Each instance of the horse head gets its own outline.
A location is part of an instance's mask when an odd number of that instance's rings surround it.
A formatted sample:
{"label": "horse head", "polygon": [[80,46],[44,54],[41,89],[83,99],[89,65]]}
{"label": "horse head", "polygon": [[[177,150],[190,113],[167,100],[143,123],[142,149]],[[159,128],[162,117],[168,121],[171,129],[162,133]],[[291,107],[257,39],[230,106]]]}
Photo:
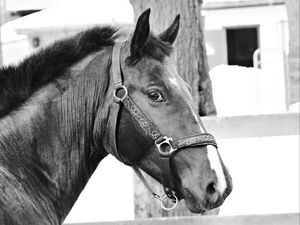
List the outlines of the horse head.
{"label": "horse head", "polygon": [[171,58],[172,46],[178,34],[180,17],[178,15],[170,26],[158,36],[154,36],[150,31],[149,20],[150,10],[146,10],[138,19],[134,32],[125,42],[117,43],[114,47],[112,55],[111,77],[113,77],[115,86],[113,91],[114,99],[111,104],[111,111],[116,111],[111,127],[116,144],[109,151],[121,161],[135,168],[141,169],[163,184],[167,196],[172,199],[184,199],[188,208],[192,212],[201,213],[220,206],[232,190],[231,178],[227,169],[221,160],[214,137],[207,133],[202,123],[192,98],[190,87],[179,75]]}

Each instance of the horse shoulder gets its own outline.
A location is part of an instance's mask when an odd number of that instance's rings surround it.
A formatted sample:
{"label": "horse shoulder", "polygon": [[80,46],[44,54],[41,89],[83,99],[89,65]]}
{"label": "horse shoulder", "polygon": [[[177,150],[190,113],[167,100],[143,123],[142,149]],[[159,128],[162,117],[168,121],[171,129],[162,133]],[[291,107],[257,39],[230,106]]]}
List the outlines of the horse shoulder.
{"label": "horse shoulder", "polygon": [[26,224],[37,225],[43,225],[58,224],[58,222],[56,223],[51,222],[44,217],[40,210],[36,207],[34,202],[32,198],[26,193],[26,191],[21,184],[17,179],[9,170],[4,167],[0,165],[0,225],[22,225]]}

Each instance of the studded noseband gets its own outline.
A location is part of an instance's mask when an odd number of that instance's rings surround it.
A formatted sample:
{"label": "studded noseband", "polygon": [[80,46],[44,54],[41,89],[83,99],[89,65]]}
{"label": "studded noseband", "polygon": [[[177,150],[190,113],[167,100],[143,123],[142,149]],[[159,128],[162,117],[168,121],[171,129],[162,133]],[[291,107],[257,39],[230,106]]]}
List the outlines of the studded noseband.
{"label": "studded noseband", "polygon": [[[171,156],[176,152],[187,147],[202,146],[212,145],[217,147],[217,143],[212,135],[208,133],[202,133],[176,140],[161,133],[157,127],[151,122],[138,106],[130,97],[128,94],[127,88],[123,85],[122,78],[122,71],[120,61],[120,54],[122,46],[122,42],[116,42],[113,48],[111,72],[113,77],[114,87],[113,99],[115,104],[124,106],[139,125],[154,142],[161,157],[164,174],[162,174],[162,184],[166,195],[160,196],[153,192],[149,185],[142,174],[139,168],[124,161],[119,155],[116,143],[115,142],[111,153],[119,160],[124,163],[131,166],[146,187],[152,194],[156,198],[160,200],[162,208],[166,210],[170,210],[175,208],[178,202],[178,199],[175,192],[172,188],[170,162]],[[175,204],[169,208],[164,205],[164,202],[167,197],[171,199]],[[115,126],[117,126],[117,121],[115,118]],[[121,108],[117,107],[117,111]]]}

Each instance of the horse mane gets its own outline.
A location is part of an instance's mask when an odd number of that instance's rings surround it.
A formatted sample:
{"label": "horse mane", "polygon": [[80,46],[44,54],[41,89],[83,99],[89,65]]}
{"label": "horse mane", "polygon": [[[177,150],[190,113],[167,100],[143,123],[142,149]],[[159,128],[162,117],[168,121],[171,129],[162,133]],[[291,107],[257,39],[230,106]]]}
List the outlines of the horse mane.
{"label": "horse mane", "polygon": [[[54,42],[53,44],[40,50],[24,60],[17,66],[13,65],[0,69],[0,118],[8,114],[28,100],[35,91],[48,84],[65,75],[66,70],[73,65],[87,56],[103,49],[104,47],[113,46],[120,34],[117,34],[118,29],[110,26],[105,26],[103,27],[95,27],[82,32],[72,37]],[[173,49],[171,45],[162,41],[151,33],[150,34],[144,46],[139,51],[137,55],[129,57],[127,61],[129,65],[134,65],[144,56],[153,58],[161,62],[165,56],[169,56]]]}
{"label": "horse mane", "polygon": [[117,36],[117,29],[109,26],[97,27],[89,29],[69,38],[55,42],[50,46],[40,50],[24,60],[17,66],[13,65],[0,69],[0,118],[7,114],[25,102],[34,92],[58,78],[64,75],[65,72],[68,68],[87,56],[92,53],[99,51],[105,47],[113,45]]}

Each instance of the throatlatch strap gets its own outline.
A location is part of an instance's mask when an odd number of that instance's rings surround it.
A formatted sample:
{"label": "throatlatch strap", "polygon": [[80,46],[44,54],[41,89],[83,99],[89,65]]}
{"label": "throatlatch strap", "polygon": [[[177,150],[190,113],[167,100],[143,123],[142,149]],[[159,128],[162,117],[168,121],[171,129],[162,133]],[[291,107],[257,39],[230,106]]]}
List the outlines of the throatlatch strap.
{"label": "throatlatch strap", "polygon": [[[162,164],[162,168],[165,173],[166,174],[161,174],[163,189],[164,187],[164,191],[168,198],[169,198],[173,201],[176,201],[176,198],[174,197],[175,193],[173,193],[172,187],[170,181],[171,180],[169,176],[170,176],[170,164],[169,159],[165,158],[164,157]],[[153,196],[155,198],[162,200],[162,197],[154,192],[142,174],[139,168],[135,166],[131,166],[134,171],[140,180],[144,185],[147,189]]]}
{"label": "throatlatch strap", "polygon": [[160,196],[155,193],[151,188],[148,183],[145,179],[140,170],[140,169],[135,166],[132,166],[132,168],[141,181],[150,193],[156,198],[160,199]]}

